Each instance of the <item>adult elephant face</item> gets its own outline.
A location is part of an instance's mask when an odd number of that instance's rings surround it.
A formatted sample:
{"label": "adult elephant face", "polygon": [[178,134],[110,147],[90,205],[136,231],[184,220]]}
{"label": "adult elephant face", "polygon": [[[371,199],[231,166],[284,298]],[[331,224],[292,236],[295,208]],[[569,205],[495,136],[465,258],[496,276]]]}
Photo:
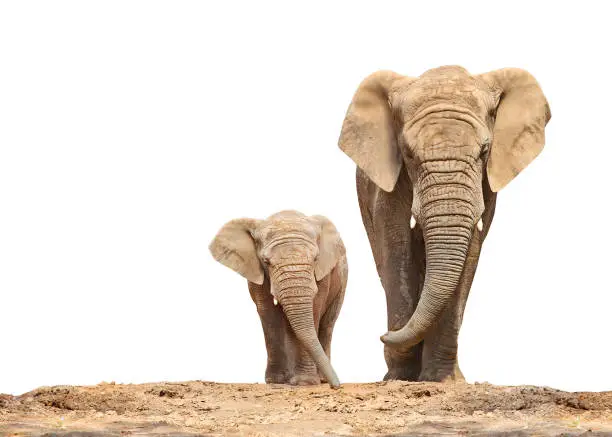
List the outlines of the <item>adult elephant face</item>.
{"label": "adult elephant face", "polygon": [[465,264],[470,241],[474,233],[482,230],[481,217],[484,211],[483,183],[495,193],[505,186],[539,154],[544,144],[544,128],[550,117],[550,110],[544,94],[535,79],[527,71],[516,69],[502,69],[474,77],[461,67],[450,66],[430,70],[418,78],[410,78],[388,71],[380,71],[369,76],[360,85],[347,112],[338,145],[367,175],[377,186],[388,192],[393,191],[403,165],[413,185],[412,217],[406,217],[413,229],[416,225],[422,232],[425,243],[426,271],[422,294],[414,314],[404,327],[380,337],[386,344],[407,346],[418,344],[441,314],[456,289]]}

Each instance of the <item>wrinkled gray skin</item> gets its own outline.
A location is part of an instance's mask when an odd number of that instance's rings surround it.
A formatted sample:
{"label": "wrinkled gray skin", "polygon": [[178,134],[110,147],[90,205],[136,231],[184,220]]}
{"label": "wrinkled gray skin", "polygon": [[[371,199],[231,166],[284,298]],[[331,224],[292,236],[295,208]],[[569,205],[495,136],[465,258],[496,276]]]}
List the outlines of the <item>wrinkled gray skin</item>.
{"label": "wrinkled gray skin", "polygon": [[224,225],[210,245],[210,251],[216,260],[239,273],[247,279],[249,290],[261,320],[268,354],[268,362],[265,377],[267,383],[285,383],[295,385],[309,385],[327,381],[333,389],[339,387],[339,381],[330,361],[332,332],[342,304],[347,282],[348,269],[344,246],[334,225],[324,216],[307,216],[295,211],[281,211],[265,220],[245,219],[233,220]]}
{"label": "wrinkled gray skin", "polygon": [[[486,237],[494,214],[497,193],[538,155],[544,144],[544,128],[550,117],[548,104],[537,82],[527,71],[516,69],[503,69],[474,77],[461,67],[451,66],[429,70],[418,78],[410,78],[388,71],[374,73],[364,80],[355,94],[344,122],[338,146],[357,163],[357,191],[362,216],[387,300],[388,333],[381,337],[388,369],[385,379],[440,381],[464,379],[457,362],[457,340],[467,299],[478,261],[482,243]],[[416,223],[411,229],[411,216]]]}

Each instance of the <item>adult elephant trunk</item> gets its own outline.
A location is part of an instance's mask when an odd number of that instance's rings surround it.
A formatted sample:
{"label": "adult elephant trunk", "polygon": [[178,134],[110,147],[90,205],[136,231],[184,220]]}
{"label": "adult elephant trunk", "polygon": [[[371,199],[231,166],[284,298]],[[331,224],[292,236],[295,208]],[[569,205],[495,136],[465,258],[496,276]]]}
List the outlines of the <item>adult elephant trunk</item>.
{"label": "adult elephant trunk", "polygon": [[380,338],[384,343],[394,346],[411,347],[422,341],[428,331],[437,321],[452,297],[459,283],[466,259],[470,241],[477,217],[474,217],[474,209],[469,201],[462,200],[456,195],[436,199],[427,203],[437,206],[433,208],[424,208],[421,215],[426,257],[426,270],[423,288],[418,305],[409,321],[400,330],[387,333]]}
{"label": "adult elephant trunk", "polygon": [[294,279],[284,282],[290,282],[291,285],[278,287],[275,292],[292,329],[299,341],[312,358],[318,368],[325,377],[332,388],[338,388],[340,385],[339,380],[334,370],[331,365],[330,361],[319,341],[315,327],[313,311],[313,297],[316,292],[316,287],[313,276],[311,279],[307,278]]}

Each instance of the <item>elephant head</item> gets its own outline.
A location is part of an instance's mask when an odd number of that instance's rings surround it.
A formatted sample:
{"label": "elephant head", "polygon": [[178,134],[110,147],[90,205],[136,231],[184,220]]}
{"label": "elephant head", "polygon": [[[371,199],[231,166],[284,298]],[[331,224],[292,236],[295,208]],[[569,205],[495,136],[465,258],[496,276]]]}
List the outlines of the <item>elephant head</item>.
{"label": "elephant head", "polygon": [[307,216],[295,211],[283,211],[263,220],[245,218],[233,220],[224,225],[208,248],[216,260],[237,272],[251,282],[261,285],[266,275],[271,285],[270,291],[276,301],[280,304],[295,335],[332,387],[339,387],[339,381],[333,368],[318,339],[314,323],[313,308],[313,300],[318,290],[316,282],[328,275],[345,253],[345,248],[335,227],[328,219],[322,216]]}
{"label": "elephant head", "polygon": [[495,193],[504,187],[540,153],[544,144],[544,129],[551,116],[547,101],[535,78],[527,71],[509,68],[474,76],[461,67],[449,66],[430,70],[417,78],[405,77],[390,71],[379,71],[366,78],[357,89],[346,115],[338,145],[379,188],[388,192],[393,191],[403,165],[412,184],[412,216],[404,218],[410,221],[410,227],[422,232],[425,245],[426,271],[420,299],[413,315],[402,329],[386,333],[381,339],[387,345],[409,347],[422,341],[426,333],[437,321],[456,289],[466,262],[470,241],[475,233],[483,231],[481,217],[484,211],[483,189]]}

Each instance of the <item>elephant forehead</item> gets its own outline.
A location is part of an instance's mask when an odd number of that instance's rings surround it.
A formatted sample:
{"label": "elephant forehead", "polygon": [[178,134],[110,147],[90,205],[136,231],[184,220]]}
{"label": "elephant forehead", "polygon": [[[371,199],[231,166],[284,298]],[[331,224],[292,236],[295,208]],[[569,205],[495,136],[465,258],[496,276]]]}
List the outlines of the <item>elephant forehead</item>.
{"label": "elephant forehead", "polygon": [[463,76],[469,76],[469,72],[463,67],[458,65],[448,65],[446,66],[442,66],[430,69],[424,72],[420,77],[434,77]]}
{"label": "elephant forehead", "polygon": [[314,241],[316,238],[316,232],[314,228],[306,219],[300,218],[293,218],[295,219],[274,220],[270,221],[259,229],[259,236],[264,243],[268,243],[274,240],[291,238],[302,239],[309,241]]}
{"label": "elephant forehead", "polygon": [[488,113],[492,102],[489,90],[485,83],[471,76],[464,70],[443,67],[443,68],[428,71],[406,87],[401,87],[391,91],[391,99],[393,106],[399,109],[405,121],[413,116],[427,106],[442,103],[469,110],[479,117],[484,119]]}

